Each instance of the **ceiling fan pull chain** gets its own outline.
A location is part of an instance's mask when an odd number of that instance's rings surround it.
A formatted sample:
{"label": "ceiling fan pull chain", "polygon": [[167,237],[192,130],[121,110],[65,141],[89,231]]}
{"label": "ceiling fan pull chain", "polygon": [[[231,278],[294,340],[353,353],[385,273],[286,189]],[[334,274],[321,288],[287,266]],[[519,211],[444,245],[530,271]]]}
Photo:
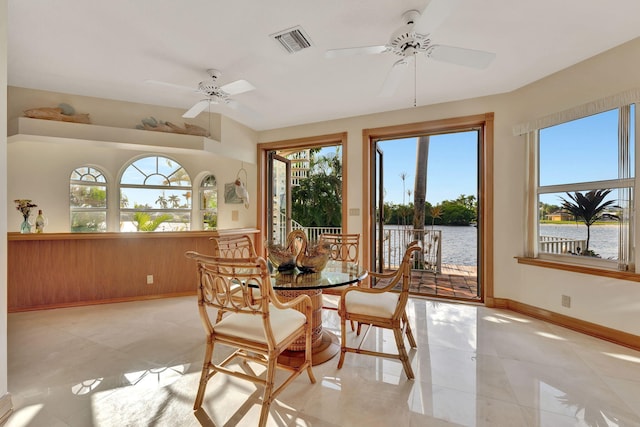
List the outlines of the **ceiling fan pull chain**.
{"label": "ceiling fan pull chain", "polygon": [[414,105],[412,106],[416,107],[417,105],[417,59],[414,54],[414,99]]}

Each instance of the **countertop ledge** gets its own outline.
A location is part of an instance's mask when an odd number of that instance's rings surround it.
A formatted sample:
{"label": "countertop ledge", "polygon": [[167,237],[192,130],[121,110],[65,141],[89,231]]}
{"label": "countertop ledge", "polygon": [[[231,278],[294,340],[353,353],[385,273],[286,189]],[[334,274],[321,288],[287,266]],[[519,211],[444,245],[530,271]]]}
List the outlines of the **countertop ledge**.
{"label": "countertop ledge", "polygon": [[7,232],[7,241],[36,241],[59,240],[90,240],[113,239],[159,239],[174,238],[197,237],[211,237],[231,235],[254,234],[259,233],[259,230],[254,228],[240,228],[233,229],[202,231],[159,232],[115,232],[93,233],[34,233],[24,234],[17,232]]}

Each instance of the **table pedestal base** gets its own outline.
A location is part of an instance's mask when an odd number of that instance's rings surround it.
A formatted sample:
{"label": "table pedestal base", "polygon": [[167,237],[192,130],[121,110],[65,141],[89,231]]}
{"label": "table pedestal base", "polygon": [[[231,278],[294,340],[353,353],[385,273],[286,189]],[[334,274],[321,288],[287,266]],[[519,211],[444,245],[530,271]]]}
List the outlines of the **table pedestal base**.
{"label": "table pedestal base", "polygon": [[[312,349],[312,365],[317,365],[326,362],[340,352],[340,346],[338,338],[335,334],[329,331],[322,331],[321,338],[318,345],[314,346]],[[299,351],[285,350],[278,359],[278,362],[284,364],[291,366],[300,366],[304,361],[304,351]]]}

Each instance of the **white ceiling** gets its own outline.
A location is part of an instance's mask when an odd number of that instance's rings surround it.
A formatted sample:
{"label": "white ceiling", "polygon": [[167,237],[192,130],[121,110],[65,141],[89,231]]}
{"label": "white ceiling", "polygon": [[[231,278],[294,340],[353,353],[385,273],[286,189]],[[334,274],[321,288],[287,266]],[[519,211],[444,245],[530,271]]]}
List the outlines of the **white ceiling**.
{"label": "white ceiling", "polygon": [[[377,96],[390,68],[398,58],[391,53],[329,59],[323,55],[327,49],[385,44],[402,22],[401,14],[408,9],[424,10],[430,0],[181,0],[9,0],[8,85],[187,109],[203,97],[199,93],[146,83],[155,80],[196,88],[198,82],[207,78],[206,68],[222,70],[221,85],[243,78],[254,84],[256,90],[232,97],[251,113],[218,106],[217,111],[258,130],[413,107],[414,77],[412,68],[392,98]],[[496,58],[487,69],[481,70],[430,60],[417,62],[417,106],[511,91],[608,49],[640,36],[640,0],[563,0],[459,0],[460,4],[430,36],[434,43],[495,52]],[[313,47],[294,54],[289,54],[269,35],[300,24],[313,41]]]}

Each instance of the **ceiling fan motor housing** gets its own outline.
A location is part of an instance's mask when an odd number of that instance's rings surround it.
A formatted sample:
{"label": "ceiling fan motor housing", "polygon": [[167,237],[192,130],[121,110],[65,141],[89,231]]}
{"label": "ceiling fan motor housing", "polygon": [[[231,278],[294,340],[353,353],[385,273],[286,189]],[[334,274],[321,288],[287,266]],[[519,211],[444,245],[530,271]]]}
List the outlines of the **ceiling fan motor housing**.
{"label": "ceiling fan motor housing", "polygon": [[217,80],[222,74],[219,70],[213,69],[208,69],[207,72],[211,78],[211,81],[201,81],[198,86],[198,91],[204,94],[210,98],[215,98],[216,101],[221,102],[228,102],[231,95],[221,89],[217,84]]}
{"label": "ceiling fan motor housing", "polygon": [[399,56],[405,57],[415,55],[419,53],[424,53],[428,56],[431,49],[431,41],[428,37],[428,34],[422,34],[416,33],[413,29],[415,22],[420,15],[420,12],[416,10],[409,10],[403,14],[404,25],[393,33],[387,46],[388,50]]}

